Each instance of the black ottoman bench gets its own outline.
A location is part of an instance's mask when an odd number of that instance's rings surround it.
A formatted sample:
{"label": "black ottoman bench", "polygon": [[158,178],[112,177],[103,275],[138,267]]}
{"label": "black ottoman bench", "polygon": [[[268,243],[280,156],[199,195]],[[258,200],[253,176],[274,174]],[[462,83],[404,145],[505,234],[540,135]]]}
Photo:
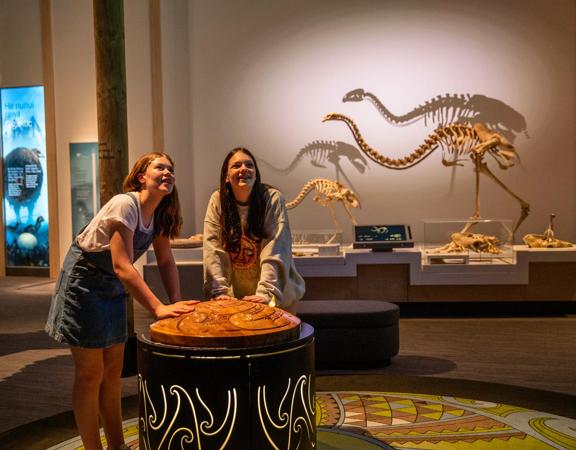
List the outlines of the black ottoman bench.
{"label": "black ottoman bench", "polygon": [[316,344],[316,368],[353,368],[382,367],[390,364],[390,359],[399,352],[399,307],[392,303],[374,300],[307,300],[299,302],[297,316],[303,321],[313,326],[315,330]]}

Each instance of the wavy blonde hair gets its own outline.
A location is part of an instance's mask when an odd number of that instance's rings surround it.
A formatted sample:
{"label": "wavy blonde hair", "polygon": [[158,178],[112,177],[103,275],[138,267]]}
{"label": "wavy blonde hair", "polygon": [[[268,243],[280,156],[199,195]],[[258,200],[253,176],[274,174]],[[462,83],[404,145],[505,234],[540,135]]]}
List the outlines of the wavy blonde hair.
{"label": "wavy blonde hair", "polygon": [[[181,209],[177,189],[174,184],[172,192],[163,198],[154,212],[154,236],[161,235],[171,238],[177,237],[180,233],[182,225]],[[142,155],[133,166],[130,172],[123,181],[123,192],[141,192],[142,186],[138,179],[141,174],[145,173],[148,167],[155,159],[163,157],[169,160],[174,167],[173,159],[167,154],[160,152],[153,152]]]}

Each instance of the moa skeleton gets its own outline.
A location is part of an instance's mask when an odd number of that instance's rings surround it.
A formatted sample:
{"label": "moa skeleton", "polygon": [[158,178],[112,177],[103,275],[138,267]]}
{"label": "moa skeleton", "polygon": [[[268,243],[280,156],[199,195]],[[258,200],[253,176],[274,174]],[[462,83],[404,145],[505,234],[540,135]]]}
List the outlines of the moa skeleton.
{"label": "moa skeleton", "polygon": [[[323,206],[328,206],[337,229],[341,228],[336,216],[333,204],[335,202],[341,203],[354,225],[358,225],[349,208],[360,208],[360,202],[356,194],[351,190],[345,187],[337,181],[320,178],[314,178],[307,182],[302,188],[298,195],[291,201],[286,203],[286,209],[293,209],[301,203],[310,192],[315,191],[315,195],[313,200]],[[330,243],[336,238],[336,233],[330,239],[328,243]]]}
{"label": "moa skeleton", "polygon": [[381,115],[389,122],[396,125],[405,125],[423,119],[425,124],[430,121],[441,126],[451,123],[469,124],[474,123],[483,123],[490,129],[498,132],[513,142],[517,134],[522,132],[527,135],[526,122],[525,118],[515,110],[503,102],[499,100],[482,95],[458,94],[449,94],[439,95],[431,99],[402,115],[397,115],[391,112],[380,100],[376,95],[359,88],[349,92],[343,97],[342,102],[361,102],[366,100],[373,104]]}
{"label": "moa skeleton", "polygon": [[[347,124],[361,150],[371,159],[378,164],[389,169],[402,170],[410,168],[420,163],[439,147],[444,151],[442,162],[445,166],[461,165],[459,157],[469,156],[474,164],[476,188],[475,201],[475,209],[471,219],[480,219],[480,174],[484,174],[508,193],[520,204],[521,210],[520,216],[514,227],[513,234],[529,214],[530,208],[529,204],[512,191],[488,168],[485,157],[492,156],[500,168],[505,170],[514,165],[517,154],[515,147],[499,134],[488,129],[482,124],[478,123],[473,126],[462,124],[452,124],[440,127],[430,134],[418,148],[403,158],[394,159],[383,155],[368,144],[364,139],[354,121],[345,115],[334,113],[330,113],[323,118],[323,122],[330,121],[342,121]],[[469,222],[461,232],[467,232],[475,222]]]}

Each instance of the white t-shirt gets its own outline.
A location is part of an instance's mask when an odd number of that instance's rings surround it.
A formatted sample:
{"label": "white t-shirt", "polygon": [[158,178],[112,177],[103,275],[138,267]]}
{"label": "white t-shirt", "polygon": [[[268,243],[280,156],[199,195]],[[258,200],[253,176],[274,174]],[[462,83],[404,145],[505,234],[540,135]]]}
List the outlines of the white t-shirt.
{"label": "white t-shirt", "polygon": [[[152,219],[148,227],[144,226],[141,214],[140,199],[138,193],[120,194],[115,196],[106,203],[77,238],[78,245],[86,252],[97,252],[109,250],[110,246],[110,223],[114,221],[120,222],[134,232],[139,222],[139,231],[146,233],[153,233],[154,227],[154,220]],[[136,199],[135,203],[132,196]]]}

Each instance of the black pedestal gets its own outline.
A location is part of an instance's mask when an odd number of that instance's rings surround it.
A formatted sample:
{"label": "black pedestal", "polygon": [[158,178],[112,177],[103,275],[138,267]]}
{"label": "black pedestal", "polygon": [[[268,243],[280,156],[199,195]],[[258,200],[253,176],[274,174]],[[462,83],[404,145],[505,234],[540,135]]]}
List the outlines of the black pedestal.
{"label": "black pedestal", "polygon": [[141,335],[138,339],[139,423],[140,446],[144,449],[225,449],[252,450],[278,448],[285,449],[311,449],[316,447],[314,356],[314,329],[309,325],[302,322],[299,337],[291,341],[268,346],[236,349],[179,347],[151,342],[147,336]]}

